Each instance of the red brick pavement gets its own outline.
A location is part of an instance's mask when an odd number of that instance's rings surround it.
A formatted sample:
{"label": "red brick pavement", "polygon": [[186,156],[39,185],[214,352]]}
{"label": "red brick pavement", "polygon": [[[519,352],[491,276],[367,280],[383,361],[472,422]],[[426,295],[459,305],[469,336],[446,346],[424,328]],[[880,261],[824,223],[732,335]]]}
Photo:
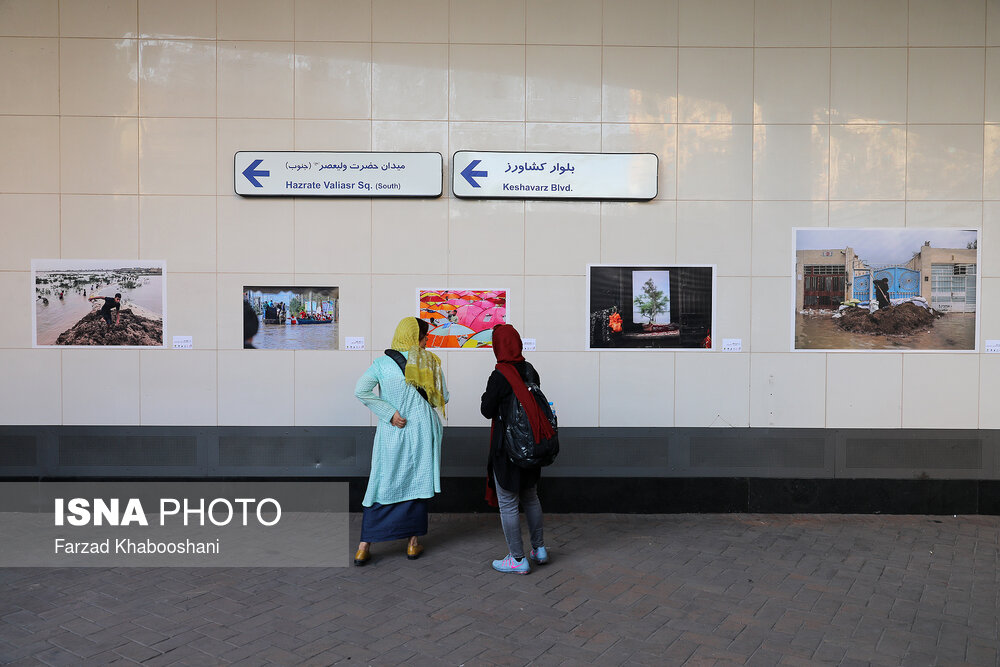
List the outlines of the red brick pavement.
{"label": "red brick pavement", "polygon": [[20,665],[140,664],[157,665],[397,665],[691,665],[740,664],[763,665],[998,665],[998,541],[1000,517],[783,515],[547,515],[546,540],[553,561],[524,577],[494,573],[488,563],[506,552],[496,515],[433,515],[423,558],[408,562],[402,542],[374,545],[374,561],[364,568],[296,569],[0,569],[0,663]]}

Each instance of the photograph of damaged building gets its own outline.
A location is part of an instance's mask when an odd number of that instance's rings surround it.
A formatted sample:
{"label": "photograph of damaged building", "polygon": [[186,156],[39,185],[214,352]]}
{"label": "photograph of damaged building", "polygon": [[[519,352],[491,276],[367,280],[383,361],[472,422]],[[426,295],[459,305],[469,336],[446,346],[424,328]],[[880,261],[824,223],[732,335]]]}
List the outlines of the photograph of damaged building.
{"label": "photograph of damaged building", "polygon": [[795,229],[795,274],[794,349],[859,350],[936,350],[975,351],[977,340],[977,297],[978,231],[957,229],[828,229]]}

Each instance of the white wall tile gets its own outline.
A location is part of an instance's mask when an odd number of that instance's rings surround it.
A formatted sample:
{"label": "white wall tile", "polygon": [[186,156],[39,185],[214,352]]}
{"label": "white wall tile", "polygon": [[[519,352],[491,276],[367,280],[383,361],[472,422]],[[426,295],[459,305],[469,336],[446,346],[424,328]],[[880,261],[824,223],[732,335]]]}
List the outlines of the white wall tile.
{"label": "white wall tile", "polygon": [[825,426],[825,403],[816,399],[826,392],[826,354],[816,353],[787,353],[783,354],[752,354],[750,376],[751,388],[750,423],[751,427],[821,428]]}
{"label": "white wall tile", "polygon": [[[677,245],[676,206],[673,201],[655,201],[646,203],[603,202],[602,207],[601,232],[601,263],[668,265],[675,262]],[[641,239],[642,243],[636,243],[635,239]]]}
{"label": "white wall tile", "polygon": [[795,313],[795,304],[792,299],[792,276],[780,277],[756,277],[752,279],[750,303],[752,311],[751,318],[751,327],[752,351],[757,352],[787,352],[794,349],[792,340],[793,320]]}
{"label": "white wall tile", "polygon": [[986,54],[985,121],[989,123],[1000,122],[1000,48],[988,48]]}
{"label": "white wall tile", "polygon": [[376,44],[372,47],[373,69],[373,119],[443,120],[447,117],[448,95],[448,47],[444,45],[402,44]]}
{"label": "white wall tile", "polygon": [[60,62],[59,94],[60,110],[63,115],[134,116],[138,112],[138,44],[136,40],[86,39],[61,39],[59,48]]}
{"label": "white wall tile", "polygon": [[[294,123],[290,120],[265,120],[219,119],[217,123],[218,145],[217,159],[218,163],[218,193],[234,193],[234,156],[237,151],[248,150],[265,151],[269,150],[288,151],[294,144]],[[248,136],[253,138],[252,148],[247,148]]]}
{"label": "white wall tile", "polygon": [[871,199],[894,200],[903,199],[905,194],[906,162],[906,133],[903,127],[859,125],[833,125],[830,129],[830,199],[860,200]]}
{"label": "white wall tile", "polygon": [[371,4],[369,0],[295,0],[294,12],[295,28],[295,39],[301,41],[370,41],[372,29]]}
{"label": "white wall tile", "polygon": [[908,0],[833,0],[831,37],[833,46],[907,46]]}
{"label": "white wall tile", "polygon": [[220,42],[218,44],[218,115],[227,118],[289,118],[293,116],[294,101],[293,97],[294,85],[293,51],[291,42]]}
{"label": "white wall tile", "polygon": [[523,120],[525,115],[525,55],[523,46],[493,45],[452,45],[450,49],[450,95],[449,118],[455,120],[475,120],[504,121]]}
{"label": "white wall tile", "polygon": [[139,367],[139,350],[104,349],[62,349],[62,389],[63,425],[138,425],[140,388]]}
{"label": "white wall tile", "polygon": [[139,245],[138,200],[137,196],[94,195],[62,195],[61,200],[61,249],[63,258],[112,259],[130,259],[138,257]]}
{"label": "white wall tile", "polygon": [[602,124],[598,123],[525,123],[525,150],[532,151],[547,151],[562,152],[569,151],[602,152]]}
{"label": "white wall tile", "polygon": [[491,349],[448,351],[443,356],[447,357],[447,373],[446,380],[450,398],[447,408],[447,426],[487,427],[491,424],[480,413],[481,399],[489,377],[496,365],[496,359]]}
{"label": "white wall tile", "polygon": [[[525,123],[521,122],[448,122],[449,145],[456,148],[469,146],[473,146],[478,150],[484,150],[501,151],[505,150],[520,151],[525,150]],[[446,174],[446,182],[450,178],[450,174]],[[450,186],[445,189],[450,190]]]}
{"label": "white wall tile", "polygon": [[570,122],[593,122],[602,120],[601,83],[602,51],[600,47],[571,46],[530,46],[526,47],[526,96],[527,119],[531,121]]}
{"label": "white wall tile", "polygon": [[977,428],[979,424],[979,406],[978,401],[979,387],[978,376],[980,365],[978,354],[921,354],[917,355],[906,355],[903,360],[902,415],[902,428]]}
{"label": "white wall tile", "polygon": [[218,352],[219,426],[239,425],[244,426],[257,425],[280,426],[290,426],[294,424],[295,353],[291,351],[261,350],[223,350]]}
{"label": "white wall tile", "polygon": [[[598,393],[592,390],[600,383],[599,358],[598,353],[572,352],[555,352],[542,351],[531,353],[529,359],[539,374],[545,395],[555,406],[560,427],[597,427],[599,422],[599,400]],[[538,344],[542,343],[541,336]]]}
{"label": "white wall tile", "polygon": [[372,261],[372,205],[370,200],[360,199],[339,199],[333,200],[306,198],[299,198],[294,201],[295,266],[296,272],[313,273],[367,273],[371,271]]}
{"label": "white wall tile", "polygon": [[372,39],[376,42],[444,43],[448,41],[449,0],[372,0]]}
{"label": "white wall tile", "polygon": [[719,427],[724,428],[749,426],[749,388],[750,354],[707,352],[677,352],[675,362],[675,425],[679,427]]}
{"label": "white wall tile", "polygon": [[295,120],[294,125],[294,145],[297,150],[314,150],[343,151],[354,152],[372,150],[372,123],[367,120]]}
{"label": "white wall tile", "polygon": [[751,125],[729,125],[708,124],[704,125],[681,125],[678,130],[677,199],[712,200],[749,200],[752,194],[753,138]]}
{"label": "white wall tile", "polygon": [[[981,308],[979,314],[980,338],[977,342],[979,351],[983,353],[986,340],[996,340],[1000,337],[1000,310],[994,304],[993,300],[980,298],[978,304]],[[980,281],[980,295],[992,295],[997,293],[996,289],[1000,289],[1000,279],[993,277],[982,277]],[[970,378],[966,375],[961,377],[968,382]]]}
{"label": "white wall tile", "polygon": [[794,248],[793,229],[801,227],[826,227],[829,219],[828,203],[824,202],[754,202],[751,241],[752,271],[754,276],[791,276],[794,264]]}
{"label": "white wall tile", "polygon": [[60,386],[62,381],[61,350],[0,350],[0,364],[4,368],[5,380],[0,386],[0,423],[7,425],[59,425],[63,423],[61,391]]}
{"label": "white wall tile", "polygon": [[907,111],[907,50],[900,48],[839,48],[832,50],[830,119],[836,123],[905,123]]}
{"label": "white wall tile", "polygon": [[59,29],[62,37],[71,37],[133,38],[137,36],[137,0],[76,0],[72,2],[59,2]]}
{"label": "white wall tile", "polygon": [[[60,159],[59,144],[60,136],[59,119],[55,117],[21,116],[0,116],[0,143],[3,147],[4,158],[0,163],[0,181],[3,185],[3,191],[11,193],[57,193],[59,189],[59,163]],[[25,169],[23,165],[32,165],[32,169]]]}
{"label": "white wall tile", "polygon": [[592,353],[599,358],[600,382],[600,427],[672,427],[674,423],[674,367],[675,355],[671,352],[602,352]]}
{"label": "white wall tile", "polygon": [[906,207],[903,201],[838,201],[829,203],[829,226],[834,227],[854,228],[877,227],[901,227],[905,225]]}
{"label": "white wall tile", "polygon": [[1000,46],[1000,5],[998,5],[997,0],[987,0],[987,31],[986,42],[988,46]]}
{"label": "white wall tile", "polygon": [[909,42],[911,46],[983,46],[985,37],[984,26],[986,18],[985,0],[909,0]]}
{"label": "white wall tile", "polygon": [[828,46],[830,42],[831,8],[828,0],[755,0],[755,42],[757,46]]}
{"label": "white wall tile", "polygon": [[841,354],[827,354],[826,411],[826,424],[828,428],[901,428],[902,377],[903,354]]}
{"label": "white wall tile", "polygon": [[141,40],[139,44],[139,111],[142,116],[191,116],[212,117],[216,116],[217,100],[217,47],[214,41]]}
{"label": "white wall tile", "polygon": [[966,229],[981,228],[983,219],[983,202],[917,201],[906,203],[906,226],[933,228],[952,227]]}
{"label": "white wall tile", "polygon": [[604,0],[603,18],[604,22],[603,41],[606,45],[653,46],[673,46],[677,44],[677,30],[678,0]]}
{"label": "white wall tile", "polygon": [[242,273],[288,273],[294,270],[294,242],[293,201],[289,199],[245,199],[231,196],[218,198],[218,271]]}
{"label": "white wall tile", "polygon": [[670,47],[616,47],[610,46],[603,49],[602,121],[611,122],[669,123],[677,120],[677,49]]}
{"label": "white wall tile", "polygon": [[449,14],[450,41],[460,43],[523,44],[525,40],[526,18],[525,0],[451,0]]}
{"label": "white wall tile", "polygon": [[358,379],[370,365],[370,355],[360,352],[331,352],[302,350],[294,352],[295,376],[295,426],[367,426],[370,422],[370,411],[354,395],[354,388]]}
{"label": "white wall tile", "polygon": [[216,153],[217,139],[215,118],[145,118],[140,120],[139,131],[139,192],[145,194],[210,195],[216,193]]}
{"label": "white wall tile", "polygon": [[[448,149],[448,123],[443,121],[373,121],[372,125],[372,149],[378,151],[429,151],[441,153],[446,167],[450,159],[450,153]],[[444,173],[449,173],[446,169]]]}
{"label": "white wall tile", "polygon": [[67,193],[112,194],[136,194],[138,189],[138,119],[132,118],[64,117],[60,121],[60,167],[61,191]]}
{"label": "white wall tile", "polygon": [[754,172],[754,199],[795,200],[825,199],[828,193],[829,126],[815,125],[755,125],[754,130]]}
{"label": "white wall tile", "polygon": [[30,268],[30,260],[34,258],[55,258],[60,256],[60,230],[59,199],[58,195],[9,194],[0,194],[0,236],[4,241],[0,246],[0,271],[23,271]]}
{"label": "white wall tile", "polygon": [[599,202],[556,202],[528,201],[524,209],[524,270],[527,275],[584,275],[587,263],[599,263],[601,236],[601,210]]}
{"label": "white wall tile", "polygon": [[910,48],[909,53],[908,103],[908,122],[913,123],[982,123],[984,118],[984,51],[980,48]]}
{"label": "white wall tile", "polygon": [[447,266],[448,257],[447,252],[448,229],[447,200],[375,200],[372,205],[372,272],[380,274],[416,274],[426,272],[444,272]]}
{"label": "white wall tile", "polygon": [[0,271],[0,293],[7,295],[8,308],[5,317],[0,319],[0,348],[31,348],[33,344],[32,311],[37,308],[47,308],[34,297],[30,271],[21,270],[19,271]]}
{"label": "white wall tile", "polygon": [[743,0],[679,0],[679,45],[684,46],[753,46],[754,24],[754,4]]}
{"label": "white wall tile", "polygon": [[752,280],[745,277],[717,277],[715,296],[715,320],[710,332],[715,350],[721,350],[725,338],[740,339],[743,353],[751,352],[753,348],[752,343],[751,314],[752,300],[751,296]]}
{"label": "white wall tile", "polygon": [[218,38],[222,40],[294,40],[294,0],[216,0],[218,9]]}
{"label": "white wall tile", "polygon": [[979,428],[986,429],[993,429],[1000,428],[1000,412],[994,408],[1000,401],[1000,355],[980,355],[980,360],[979,411],[980,417]]}
{"label": "white wall tile", "polygon": [[0,34],[7,36],[30,36],[35,37],[58,36],[59,32],[59,0],[8,0],[0,5]]}
{"label": "white wall tile", "polygon": [[425,273],[418,275],[373,275],[370,302],[379,306],[371,311],[370,333],[367,342],[367,347],[372,350],[383,350],[390,345],[395,329],[402,317],[415,316],[419,313],[418,296],[418,289],[450,289],[473,288],[477,286],[465,284],[452,284],[452,280],[442,272],[437,274]]}
{"label": "white wall tile", "polygon": [[295,45],[295,118],[329,119],[334,118],[369,118],[371,114],[372,86],[371,45],[355,43],[301,42]]}
{"label": "white wall tile", "polygon": [[573,351],[585,349],[587,310],[585,306],[586,278],[581,276],[526,276],[524,282],[524,323],[520,330],[524,336],[536,338],[538,349],[546,351]]}
{"label": "white wall tile", "polygon": [[[980,269],[981,276],[1000,277],[1000,248],[996,247],[1000,239],[1000,202],[985,202],[984,207],[983,228],[981,234],[981,240],[979,244],[981,264]],[[987,338],[994,338],[993,333],[985,332]],[[996,338],[1000,338],[999,334]]]}
{"label": "white wall tile", "polygon": [[140,196],[139,201],[139,258],[165,260],[169,271],[214,273],[216,269],[216,226],[217,209],[215,196]]}
{"label": "white wall tile", "polygon": [[140,424],[145,425],[178,425],[183,426],[198,425],[213,426],[217,424],[217,352],[213,350],[170,350],[144,350],[140,352]]}
{"label": "white wall tile", "polygon": [[[231,287],[221,299],[219,286],[223,279],[214,273],[184,273],[174,270],[168,261],[167,266],[167,316],[165,334],[167,345],[172,346],[173,336],[192,336],[194,350],[212,350],[225,347],[238,348],[242,345],[241,285]],[[233,334],[228,345],[223,345],[219,332],[222,324],[232,328]]]}
{"label": "white wall tile", "polygon": [[59,113],[59,40],[34,38],[0,37],[0,114],[49,115]]}
{"label": "white wall tile", "polygon": [[449,206],[448,243],[448,273],[521,274],[525,269],[525,204],[519,201],[455,200]]}
{"label": "white wall tile", "polygon": [[172,0],[168,4],[158,0],[139,0],[138,9],[139,36],[168,39],[198,39],[211,40],[217,37],[217,8],[215,0]]}
{"label": "white wall tile", "polygon": [[907,199],[982,199],[983,167],[984,134],[981,126],[942,125],[910,125],[908,129],[907,148]]}
{"label": "white wall tile", "polygon": [[645,124],[633,125],[605,123],[601,125],[602,137],[602,149],[606,152],[646,152],[655,153],[658,158],[658,199],[676,199],[676,166],[677,144],[677,126],[672,124]]}
{"label": "white wall tile", "polygon": [[749,201],[733,202],[688,202],[682,201],[677,203],[677,252],[676,261],[681,264],[716,264],[718,276],[750,276],[750,255],[747,251],[751,241],[751,206]]}
{"label": "white wall tile", "polygon": [[596,45],[602,44],[602,0],[527,0],[526,9],[526,43],[531,44]]}
{"label": "white wall tile", "polygon": [[754,98],[753,85],[754,50],[745,48],[680,48],[678,58],[678,121],[685,123],[751,123],[753,119]]}
{"label": "white wall tile", "polygon": [[826,122],[829,116],[830,94],[830,49],[802,48],[755,49],[754,62],[754,123],[807,123]]}

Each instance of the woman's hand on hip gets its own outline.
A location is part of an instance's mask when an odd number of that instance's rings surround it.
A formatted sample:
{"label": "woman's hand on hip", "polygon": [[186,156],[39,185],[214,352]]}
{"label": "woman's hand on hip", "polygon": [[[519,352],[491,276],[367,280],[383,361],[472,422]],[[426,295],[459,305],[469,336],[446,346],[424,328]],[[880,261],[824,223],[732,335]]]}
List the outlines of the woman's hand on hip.
{"label": "woman's hand on hip", "polygon": [[398,411],[396,411],[390,420],[391,425],[396,427],[401,428],[405,427],[407,420],[400,415]]}

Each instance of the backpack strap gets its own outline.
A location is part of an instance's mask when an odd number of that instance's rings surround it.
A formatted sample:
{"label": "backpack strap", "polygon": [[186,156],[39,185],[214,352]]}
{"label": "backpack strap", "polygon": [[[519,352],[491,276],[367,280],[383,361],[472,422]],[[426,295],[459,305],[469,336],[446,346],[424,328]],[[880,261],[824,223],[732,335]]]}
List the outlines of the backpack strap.
{"label": "backpack strap", "polygon": [[[405,373],[406,359],[401,352],[393,349],[384,350],[385,355],[389,357],[396,362],[405,378]],[[425,400],[428,400],[426,391],[422,388],[418,387],[414,387]]]}

